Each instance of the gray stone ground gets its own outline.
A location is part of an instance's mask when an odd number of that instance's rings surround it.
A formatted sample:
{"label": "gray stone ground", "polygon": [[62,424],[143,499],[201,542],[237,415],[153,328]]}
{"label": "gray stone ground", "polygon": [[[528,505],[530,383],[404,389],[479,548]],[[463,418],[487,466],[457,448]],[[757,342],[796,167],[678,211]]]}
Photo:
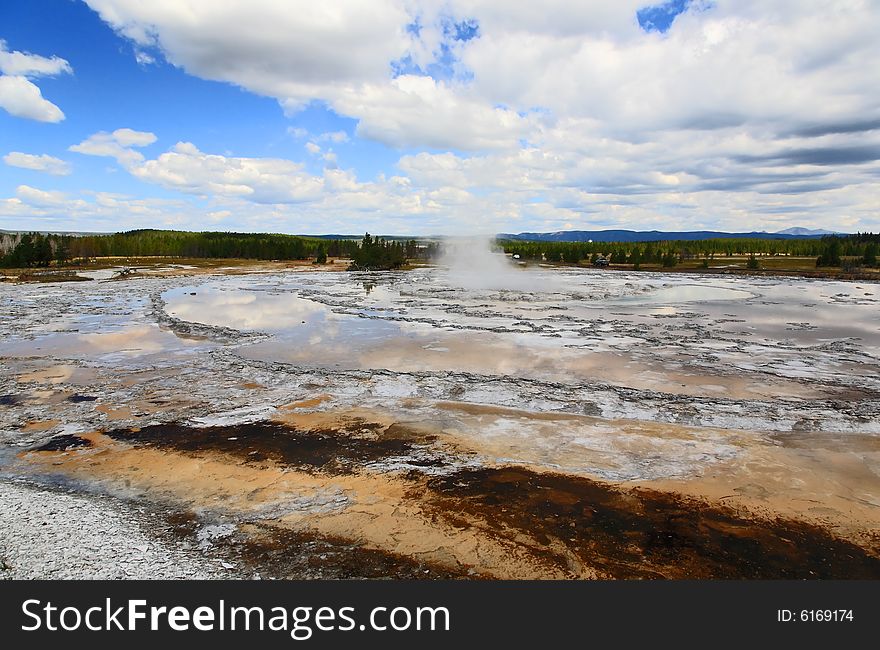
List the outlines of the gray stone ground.
{"label": "gray stone ground", "polygon": [[0,579],[209,579],[235,577],[222,560],[210,557],[184,540],[175,540],[171,536],[147,534],[151,526],[160,531],[164,527],[158,514],[139,510],[111,497],[71,494],[17,482],[0,481]]}

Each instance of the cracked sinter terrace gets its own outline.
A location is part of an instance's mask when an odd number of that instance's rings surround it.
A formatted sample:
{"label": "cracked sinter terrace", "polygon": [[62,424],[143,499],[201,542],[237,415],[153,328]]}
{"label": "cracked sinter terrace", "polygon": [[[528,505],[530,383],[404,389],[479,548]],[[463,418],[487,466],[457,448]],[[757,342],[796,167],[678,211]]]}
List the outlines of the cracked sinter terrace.
{"label": "cracked sinter terrace", "polygon": [[[346,273],[328,271],[189,274],[185,269],[164,275],[58,284],[0,285],[0,473],[33,489],[64,489],[187,515],[196,555],[236,547],[217,570],[238,567],[248,575],[266,564],[239,549],[270,537],[261,526],[395,558],[398,575],[409,575],[415,561],[435,575],[480,574],[499,577],[614,577],[615,571],[584,556],[560,566],[510,540],[475,536],[483,551],[469,551],[466,540],[418,543],[419,524],[413,516],[412,530],[372,502],[408,503],[427,522],[429,506],[411,491],[463,473],[509,467],[597,482],[622,490],[655,490],[726,506],[749,518],[769,514],[831,530],[873,557],[880,520],[880,291],[878,284],[767,277],[608,272],[585,269],[531,269],[524,289],[465,288],[441,267],[406,272]],[[217,488],[162,479],[161,462],[184,471],[194,456],[216,465]],[[136,472],[112,458],[141,453],[144,465]],[[250,481],[256,486],[246,499],[231,484]],[[279,473],[264,482],[257,471]]]}

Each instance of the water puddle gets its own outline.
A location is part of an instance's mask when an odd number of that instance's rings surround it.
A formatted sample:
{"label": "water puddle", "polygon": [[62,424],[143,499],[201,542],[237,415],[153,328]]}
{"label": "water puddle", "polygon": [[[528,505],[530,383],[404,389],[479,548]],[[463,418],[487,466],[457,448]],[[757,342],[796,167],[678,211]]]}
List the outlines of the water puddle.
{"label": "water puddle", "polygon": [[180,338],[154,324],[126,326],[113,331],[78,334],[52,334],[35,339],[17,341],[0,346],[0,353],[9,357],[24,357],[45,356],[68,359],[100,359],[104,361],[142,359],[187,351],[199,346],[198,342]]}
{"label": "water puddle", "polygon": [[624,297],[609,302],[622,305],[635,304],[649,306],[660,305],[711,302],[742,300],[752,298],[757,295],[749,291],[714,286],[700,285],[676,285],[662,288],[638,295]]}
{"label": "water puddle", "polygon": [[[405,275],[315,273],[281,282],[237,277],[171,289],[162,295],[168,315],[186,322],[271,335],[256,343],[238,346],[236,353],[246,359],[336,370],[380,370],[401,373],[447,372],[571,382],[600,381],[622,386],[687,395],[715,395],[736,398],[761,397],[826,397],[840,391],[810,388],[800,383],[816,373],[816,367],[802,364],[803,346],[837,341],[836,335],[853,334],[859,320],[828,330],[825,313],[815,309],[807,316],[801,306],[797,322],[790,299],[781,311],[776,301],[760,300],[760,286],[747,289],[692,283],[653,285],[628,281],[609,283],[608,274],[560,272],[546,292],[447,286],[445,273],[433,271]],[[750,362],[756,342],[764,347],[760,353],[775,364],[771,376]],[[708,362],[728,357],[730,367]],[[830,355],[824,361],[830,365],[842,361]],[[532,280],[551,274],[544,270]]]}
{"label": "water puddle", "polygon": [[183,287],[171,290],[163,294],[167,313],[181,320],[219,327],[224,327],[246,331],[265,331],[270,332],[293,331],[301,325],[321,326],[334,317],[331,311],[319,303],[297,297],[294,292],[272,293],[265,290],[256,291],[207,285],[196,287]]}

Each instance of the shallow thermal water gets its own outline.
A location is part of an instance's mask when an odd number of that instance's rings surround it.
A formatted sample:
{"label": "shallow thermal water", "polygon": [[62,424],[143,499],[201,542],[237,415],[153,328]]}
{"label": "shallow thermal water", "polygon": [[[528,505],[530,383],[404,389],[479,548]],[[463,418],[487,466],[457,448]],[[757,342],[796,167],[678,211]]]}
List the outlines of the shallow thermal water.
{"label": "shallow thermal water", "polygon": [[847,386],[876,389],[880,384],[870,373],[852,372],[855,367],[874,364],[880,351],[880,313],[874,287],[844,284],[714,278],[698,281],[691,278],[616,274],[576,270],[531,272],[530,284],[546,275],[550,291],[461,290],[438,270],[396,274],[305,274],[274,281],[268,278],[222,278],[193,287],[178,287],[162,294],[167,312],[180,320],[270,335],[259,342],[241,346],[237,353],[245,358],[323,368],[389,370],[397,372],[457,372],[532,378],[565,383],[596,380],[632,387],[695,395],[824,397]]}
{"label": "shallow thermal water", "polygon": [[55,433],[176,421],[202,425],[255,421],[273,417],[281,405],[325,394],[315,409],[373,408],[464,441],[487,460],[533,464],[621,480],[686,476],[702,466],[736,456],[744,436],[777,432],[880,433],[880,286],[868,284],[791,279],[610,272],[587,269],[510,269],[503,283],[462,281],[462,275],[434,268],[398,273],[299,272],[170,278],[143,278],[58,285],[0,285],[0,355],[3,359],[0,434],[7,444],[26,445]]}

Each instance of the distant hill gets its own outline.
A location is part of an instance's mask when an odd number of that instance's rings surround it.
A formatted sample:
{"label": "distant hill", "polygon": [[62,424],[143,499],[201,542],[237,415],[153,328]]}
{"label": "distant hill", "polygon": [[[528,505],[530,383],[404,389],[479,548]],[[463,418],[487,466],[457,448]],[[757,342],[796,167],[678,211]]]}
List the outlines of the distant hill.
{"label": "distant hill", "polygon": [[820,229],[812,229],[800,227],[794,227],[779,231],[775,234],[783,234],[801,237],[821,236],[825,235],[840,234],[836,232]]}
{"label": "distant hill", "polygon": [[96,236],[113,234],[112,232],[106,231],[73,231],[51,230],[38,230],[34,229],[12,230],[0,229],[0,234],[9,235],[15,235],[27,233],[38,232],[44,235],[58,235],[81,236]]}
{"label": "distant hill", "polygon": [[842,234],[819,230],[811,230],[804,228],[791,228],[777,233],[759,232],[735,233],[716,231],[642,231],[624,230],[562,231],[543,233],[528,232],[516,234],[503,233],[496,236],[500,239],[540,241],[580,242],[584,241],[605,242],[683,241],[732,238],[741,239],[801,239],[818,238],[828,234]]}
{"label": "distant hill", "polygon": [[[634,242],[714,239],[719,238],[795,239],[810,239],[832,234],[846,235],[844,233],[799,227],[793,227],[775,233],[761,232],[733,233],[717,231],[640,231],[617,229],[584,231],[576,230],[543,233],[525,232],[517,234],[503,233],[497,235],[497,239],[542,241],[577,242]],[[321,234],[319,235],[294,235],[298,237],[313,239],[359,241],[363,238],[363,234]],[[436,235],[427,236],[407,235],[379,235],[384,239],[392,241],[405,241],[413,239],[439,241],[447,237]],[[80,231],[68,231],[53,230],[40,232],[45,235],[68,235],[77,237],[109,235],[114,233]],[[30,230],[10,230],[0,229],[0,235],[13,235],[26,232],[34,232]],[[189,231],[151,231],[155,232],[176,232],[185,233]]]}

